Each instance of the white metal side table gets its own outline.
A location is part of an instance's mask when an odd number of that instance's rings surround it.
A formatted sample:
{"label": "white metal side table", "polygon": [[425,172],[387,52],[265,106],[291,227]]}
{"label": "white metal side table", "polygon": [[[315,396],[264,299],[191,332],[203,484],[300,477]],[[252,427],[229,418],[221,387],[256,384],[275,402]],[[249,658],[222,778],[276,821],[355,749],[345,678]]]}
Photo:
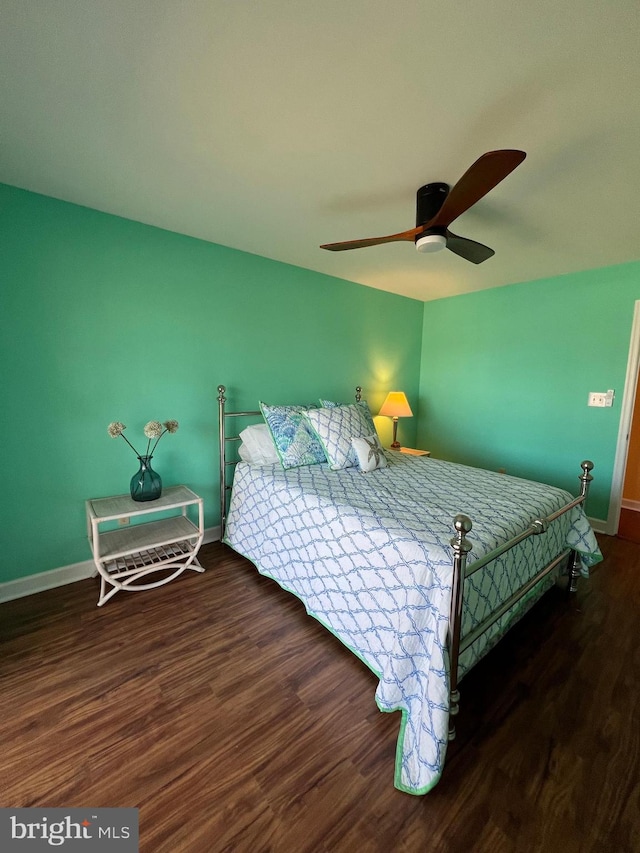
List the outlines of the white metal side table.
{"label": "white metal side table", "polygon": [[[181,485],[163,489],[161,497],[150,502],[136,502],[126,495],[86,500],[87,533],[96,567],[102,578],[98,606],[103,606],[118,590],[137,591],[158,587],[176,578],[187,568],[200,572],[205,571],[196,558],[204,535],[203,500],[188,487]],[[101,532],[100,525],[128,517],[131,523],[125,526]],[[174,514],[152,521],[152,515],[166,512]],[[193,516],[197,515],[197,523],[188,516],[189,507]],[[136,524],[133,520],[149,516]]]}

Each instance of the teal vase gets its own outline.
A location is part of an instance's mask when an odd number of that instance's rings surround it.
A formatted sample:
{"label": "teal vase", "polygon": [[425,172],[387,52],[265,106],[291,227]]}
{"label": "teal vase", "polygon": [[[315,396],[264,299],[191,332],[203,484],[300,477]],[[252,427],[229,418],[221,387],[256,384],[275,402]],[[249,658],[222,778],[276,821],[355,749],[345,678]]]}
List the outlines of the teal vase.
{"label": "teal vase", "polygon": [[138,458],[140,465],[138,472],[131,478],[130,491],[132,499],[140,502],[157,500],[161,495],[162,491],[162,483],[160,475],[152,468],[151,464],[152,456],[139,456]]}

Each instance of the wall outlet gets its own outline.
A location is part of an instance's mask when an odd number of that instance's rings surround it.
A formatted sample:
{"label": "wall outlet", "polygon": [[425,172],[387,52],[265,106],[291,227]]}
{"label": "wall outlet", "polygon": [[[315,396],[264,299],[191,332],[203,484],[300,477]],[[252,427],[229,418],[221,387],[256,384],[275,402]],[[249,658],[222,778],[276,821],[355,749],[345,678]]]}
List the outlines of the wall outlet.
{"label": "wall outlet", "polygon": [[593,407],[605,407],[606,403],[606,394],[602,392],[590,392],[588,399],[588,406]]}
{"label": "wall outlet", "polygon": [[130,518],[128,517],[123,517],[118,519],[118,525],[121,526],[128,526],[130,523]]}

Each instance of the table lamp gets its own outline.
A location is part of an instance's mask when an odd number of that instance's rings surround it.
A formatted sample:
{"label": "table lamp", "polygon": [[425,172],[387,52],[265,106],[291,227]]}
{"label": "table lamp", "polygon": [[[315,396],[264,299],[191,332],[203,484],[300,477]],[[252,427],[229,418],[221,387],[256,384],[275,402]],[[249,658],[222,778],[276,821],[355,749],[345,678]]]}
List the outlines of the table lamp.
{"label": "table lamp", "polygon": [[407,399],[405,393],[400,391],[392,391],[388,393],[379,413],[380,416],[387,416],[393,418],[393,441],[390,448],[399,449],[401,445],[397,440],[397,426],[399,417],[412,417],[413,414]]}

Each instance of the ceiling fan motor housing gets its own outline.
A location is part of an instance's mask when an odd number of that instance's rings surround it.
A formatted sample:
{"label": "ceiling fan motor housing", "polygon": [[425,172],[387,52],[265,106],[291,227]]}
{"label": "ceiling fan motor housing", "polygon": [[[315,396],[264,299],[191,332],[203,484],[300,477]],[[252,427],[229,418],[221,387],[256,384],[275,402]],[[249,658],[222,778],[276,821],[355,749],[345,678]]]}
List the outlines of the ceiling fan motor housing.
{"label": "ceiling fan motor housing", "polygon": [[416,210],[416,226],[420,226],[430,221],[438,212],[446,199],[450,189],[448,184],[439,182],[428,184],[422,187],[417,191]]}
{"label": "ceiling fan motor housing", "polygon": [[[416,212],[416,227],[426,224],[438,213],[449,193],[449,184],[436,182],[425,185],[417,191]],[[446,228],[436,227],[420,234],[415,239],[416,250],[421,253],[434,252],[446,248],[447,242],[445,235]]]}

